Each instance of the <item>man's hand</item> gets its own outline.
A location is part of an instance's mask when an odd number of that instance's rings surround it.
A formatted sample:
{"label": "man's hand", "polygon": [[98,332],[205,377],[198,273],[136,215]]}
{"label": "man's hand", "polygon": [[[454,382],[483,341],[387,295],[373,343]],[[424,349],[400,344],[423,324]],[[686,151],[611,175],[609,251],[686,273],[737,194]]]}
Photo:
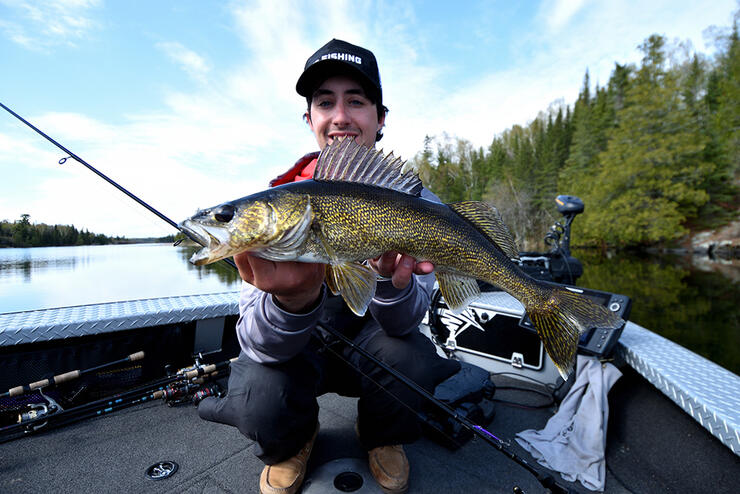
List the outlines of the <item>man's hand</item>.
{"label": "man's hand", "polygon": [[259,258],[250,253],[246,252],[234,256],[234,260],[238,268],[241,278],[248,283],[265,292],[273,295],[275,300],[281,308],[291,313],[299,313],[308,311],[317,301],[321,293],[321,287],[324,280],[325,270],[325,264],[290,262],[275,262]]}
{"label": "man's hand", "polygon": [[434,271],[434,265],[430,262],[426,261],[418,262],[411,256],[400,254],[394,251],[389,251],[375,259],[367,260],[370,267],[380,275],[391,278],[393,286],[398,289],[404,289],[411,281],[412,274],[424,275]]}

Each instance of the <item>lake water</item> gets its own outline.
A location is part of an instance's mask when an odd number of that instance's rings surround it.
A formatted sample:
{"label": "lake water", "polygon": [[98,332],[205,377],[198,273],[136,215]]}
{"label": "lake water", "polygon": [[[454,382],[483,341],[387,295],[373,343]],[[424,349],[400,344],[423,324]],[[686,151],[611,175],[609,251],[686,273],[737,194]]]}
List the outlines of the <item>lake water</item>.
{"label": "lake water", "polygon": [[[201,267],[192,266],[187,260],[196,248],[166,244],[136,244],[130,245],[58,247],[17,249],[0,249],[0,313],[56,307],[167,296],[213,293],[239,289],[240,280],[236,271],[222,263]],[[723,263],[696,258],[630,256],[621,254],[609,256],[586,250],[574,250],[572,254],[583,262],[585,272],[578,284],[582,286],[627,295],[633,299],[631,320],[668,338],[740,375],[740,263],[736,261]]]}
{"label": "lake water", "polygon": [[187,261],[195,248],[182,246],[174,247],[170,244],[132,244],[126,245],[86,246],[0,249],[0,313],[87,304],[168,296],[213,293],[239,289],[240,280],[235,270],[224,265],[217,269],[197,267]]}

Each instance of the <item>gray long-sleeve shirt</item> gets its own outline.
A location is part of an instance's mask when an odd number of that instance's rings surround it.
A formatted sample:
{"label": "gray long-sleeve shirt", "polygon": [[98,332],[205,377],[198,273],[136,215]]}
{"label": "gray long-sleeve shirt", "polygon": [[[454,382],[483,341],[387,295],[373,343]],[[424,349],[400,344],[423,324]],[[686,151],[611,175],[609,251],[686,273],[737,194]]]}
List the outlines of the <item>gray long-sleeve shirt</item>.
{"label": "gray long-sleeve shirt", "polygon": [[[236,326],[238,339],[242,350],[252,360],[262,363],[277,363],[286,361],[299,353],[307,344],[325,310],[327,287],[322,288],[321,301],[313,311],[305,314],[293,314],[285,311],[276,305],[272,295],[244,282],[242,286],[239,305],[240,315]],[[408,286],[402,290],[396,289],[389,280],[378,281],[375,295],[367,310],[381,329],[391,336],[401,336],[417,329],[429,306],[435,279],[434,274],[414,275]],[[440,201],[435,195],[423,188],[421,196],[427,199]]]}

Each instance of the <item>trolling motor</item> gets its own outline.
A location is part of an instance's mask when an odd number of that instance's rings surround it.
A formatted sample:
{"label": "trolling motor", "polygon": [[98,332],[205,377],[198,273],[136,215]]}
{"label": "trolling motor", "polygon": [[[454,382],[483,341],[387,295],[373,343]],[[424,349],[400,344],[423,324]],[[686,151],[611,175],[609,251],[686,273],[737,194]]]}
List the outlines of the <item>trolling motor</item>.
{"label": "trolling motor", "polygon": [[535,278],[546,281],[552,281],[558,283],[574,285],[579,277],[583,274],[583,267],[579,260],[571,256],[570,247],[571,225],[575,217],[584,211],[584,203],[579,197],[568,195],[558,195],[555,199],[558,211],[564,216],[564,222],[556,221],[550,228],[544,238],[545,244],[551,248],[547,253],[531,252],[520,252],[520,266],[526,273]]}

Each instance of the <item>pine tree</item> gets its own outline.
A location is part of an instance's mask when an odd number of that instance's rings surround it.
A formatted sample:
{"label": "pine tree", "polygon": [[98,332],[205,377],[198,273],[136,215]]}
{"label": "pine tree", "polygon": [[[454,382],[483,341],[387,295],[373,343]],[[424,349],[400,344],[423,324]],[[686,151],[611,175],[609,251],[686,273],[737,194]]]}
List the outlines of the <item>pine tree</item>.
{"label": "pine tree", "polygon": [[678,238],[685,233],[684,223],[687,217],[695,215],[698,207],[707,201],[709,195],[699,186],[713,166],[702,159],[707,140],[681,98],[676,74],[665,69],[664,37],[653,35],[640,46],[644,56],[641,66],[625,93],[624,105],[616,114],[617,126],[609,130],[607,149],[597,157],[602,166],[589,194],[590,203],[582,222],[584,235],[594,240],[601,239],[614,244],[646,244]]}
{"label": "pine tree", "polygon": [[705,157],[716,165],[714,171],[706,177],[704,185],[711,198],[701,211],[704,225],[715,227],[736,217],[738,198],[738,184],[740,184],[740,42],[738,36],[737,24],[735,24],[732,33],[727,41],[725,50],[718,55],[718,67],[708,75],[704,103],[708,115],[706,121],[706,133],[709,139]]}

